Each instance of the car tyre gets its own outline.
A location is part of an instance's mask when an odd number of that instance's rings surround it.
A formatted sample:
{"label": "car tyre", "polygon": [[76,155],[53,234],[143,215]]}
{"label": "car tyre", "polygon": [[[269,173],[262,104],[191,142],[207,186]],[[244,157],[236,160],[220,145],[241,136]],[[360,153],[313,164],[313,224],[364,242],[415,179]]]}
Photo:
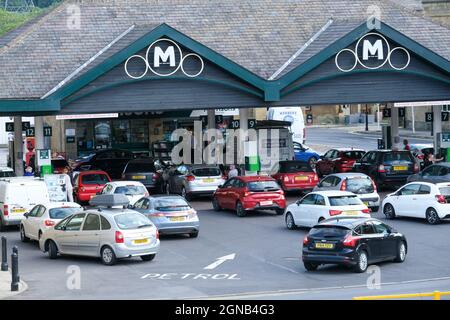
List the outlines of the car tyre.
{"label": "car tyre", "polygon": [[247,214],[243,207],[241,202],[237,202],[236,207],[236,213],[238,217],[245,217]]}
{"label": "car tyre", "polygon": [[295,230],[297,228],[297,224],[296,226],[295,221],[292,214],[289,211],[286,215],[285,221],[286,223],[286,227],[290,230]]}
{"label": "car tyre", "polygon": [[363,273],[367,270],[368,266],[368,255],[366,251],[365,250],[361,250],[357,253],[358,255],[357,260],[357,264],[355,265],[354,270],[357,273]]}
{"label": "car tyre", "polygon": [[307,271],[316,271],[318,267],[318,264],[311,263],[309,262],[304,262],[304,266]]}
{"label": "car tyre", "polygon": [[441,220],[437,212],[434,208],[429,208],[426,213],[426,219],[429,224],[434,225],[439,224]]}
{"label": "car tyre", "polygon": [[156,254],[152,254],[148,255],[144,255],[140,257],[142,260],[147,262],[151,261],[155,258]]}
{"label": "car tyre", "polygon": [[406,245],[404,241],[401,241],[398,245],[397,254],[396,258],[394,260],[395,262],[402,263],[405,261],[407,253],[407,250]]}
{"label": "car tyre", "polygon": [[199,234],[199,233],[200,232],[197,231],[193,232],[189,234],[190,238],[197,238]]}
{"label": "car tyre", "polygon": [[54,241],[50,240],[48,246],[48,254],[50,259],[56,259],[58,255],[58,250],[56,245]]}
{"label": "car tyre", "polygon": [[223,209],[220,206],[220,205],[216,197],[214,197],[212,202],[213,208],[216,211],[220,211]]}
{"label": "car tyre", "polygon": [[21,241],[25,243],[30,241],[30,238],[27,237],[25,233],[25,229],[23,225],[21,225],[20,228],[20,237]]}
{"label": "car tyre", "polygon": [[106,246],[102,248],[101,253],[101,260],[104,265],[112,266],[113,265],[117,262],[117,259],[115,254],[112,248],[108,246]]}
{"label": "car tyre", "polygon": [[395,219],[396,216],[394,207],[390,204],[389,203],[385,205],[383,209],[383,212],[387,219],[391,219],[389,220]]}

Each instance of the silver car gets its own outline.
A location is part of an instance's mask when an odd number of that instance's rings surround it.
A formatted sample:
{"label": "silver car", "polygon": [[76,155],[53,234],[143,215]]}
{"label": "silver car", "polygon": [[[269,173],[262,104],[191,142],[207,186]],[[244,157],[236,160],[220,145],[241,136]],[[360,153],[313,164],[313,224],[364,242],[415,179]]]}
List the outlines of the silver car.
{"label": "silver car", "polygon": [[377,192],[376,185],[370,177],[362,173],[337,173],[328,175],[319,182],[313,191],[339,190],[352,192],[358,196],[364,204],[372,210],[372,212],[378,212],[380,205],[380,197]]}
{"label": "silver car", "polygon": [[[127,198],[123,195],[102,195],[92,198],[91,205],[105,206],[106,208],[93,209],[71,215],[60,222],[53,228],[44,232],[39,241],[40,249],[48,254],[51,259],[56,259],[58,254],[99,257],[104,265],[114,265],[118,259],[138,257],[145,261],[153,260],[159,249],[160,243],[158,230],[147,217],[138,212],[125,208],[129,203]],[[123,204],[124,208],[115,209],[111,207]]]}
{"label": "silver car", "polygon": [[225,180],[219,167],[214,165],[180,165],[180,166],[169,168],[164,175],[166,194],[180,194],[188,200],[192,199],[195,196],[212,196],[216,189],[225,182]]}
{"label": "silver car", "polygon": [[187,202],[183,197],[175,195],[165,196],[167,195],[156,195],[142,198],[131,208],[147,216],[155,225],[160,233],[161,234],[189,234],[190,237],[194,238],[198,237],[200,224],[196,211]]}

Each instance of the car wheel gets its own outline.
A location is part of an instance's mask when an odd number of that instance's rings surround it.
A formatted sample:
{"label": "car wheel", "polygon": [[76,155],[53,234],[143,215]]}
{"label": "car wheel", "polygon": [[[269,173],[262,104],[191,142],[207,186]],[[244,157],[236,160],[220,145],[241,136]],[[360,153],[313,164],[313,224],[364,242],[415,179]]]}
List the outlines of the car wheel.
{"label": "car wheel", "polygon": [[285,209],[281,208],[279,208],[274,211],[276,211],[276,215],[283,215],[285,211]]}
{"label": "car wheel", "polygon": [[398,246],[397,253],[397,255],[394,261],[400,263],[404,262],[406,258],[407,250],[406,245],[404,241],[401,241]]}
{"label": "car wheel", "polygon": [[354,268],[355,272],[359,273],[363,273],[367,270],[368,264],[368,256],[366,251],[362,250],[361,249],[358,253],[357,262],[356,266]]}
{"label": "car wheel", "polygon": [[316,264],[308,262],[304,262],[304,266],[307,271],[313,271],[317,270],[318,266],[318,264]]}
{"label": "car wheel", "polygon": [[245,217],[247,213],[246,212],[243,207],[241,202],[237,202],[236,207],[236,213],[238,217]]}
{"label": "car wheel", "polygon": [[50,259],[56,259],[58,254],[58,250],[56,245],[54,241],[50,240],[48,246],[48,254]]}
{"label": "car wheel", "polygon": [[199,233],[200,232],[196,231],[191,233],[188,235],[192,238],[197,238],[199,234]]}
{"label": "car wheel", "polygon": [[29,242],[30,240],[30,238],[26,237],[25,230],[24,226],[22,224],[20,227],[20,237],[22,242]]}
{"label": "car wheel", "polygon": [[433,208],[429,208],[426,213],[426,219],[429,224],[434,225],[438,224],[440,223],[440,219],[438,214],[436,210]]}
{"label": "car wheel", "polygon": [[113,250],[113,249],[108,246],[106,246],[102,248],[101,253],[101,260],[104,265],[106,265],[111,266],[115,264],[117,260],[116,256]]}
{"label": "car wheel", "polygon": [[216,197],[214,197],[212,203],[213,205],[213,209],[216,211],[220,211],[223,209],[220,206],[220,205]]}
{"label": "car wheel", "polygon": [[312,169],[315,169],[317,161],[318,161],[317,158],[313,157],[311,157],[308,161],[309,164]]}
{"label": "car wheel", "polygon": [[285,222],[286,222],[286,226],[289,230],[293,230],[297,228],[297,227],[295,223],[294,219],[291,213],[289,211],[286,215]]}
{"label": "car wheel", "polygon": [[394,219],[396,216],[395,211],[392,205],[388,203],[388,204],[385,205],[383,209],[383,212],[387,219]]}
{"label": "car wheel", "polygon": [[145,255],[140,257],[142,260],[147,262],[151,261],[155,258],[156,254],[152,254],[148,255]]}

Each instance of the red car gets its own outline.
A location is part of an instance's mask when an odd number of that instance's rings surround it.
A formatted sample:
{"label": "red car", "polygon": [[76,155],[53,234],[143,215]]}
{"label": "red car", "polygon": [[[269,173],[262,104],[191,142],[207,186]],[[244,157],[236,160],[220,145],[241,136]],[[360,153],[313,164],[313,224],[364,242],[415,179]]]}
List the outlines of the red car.
{"label": "red car", "polygon": [[280,161],[274,172],[273,171],[271,176],[275,179],[285,192],[290,191],[302,191],[311,190],[317,185],[319,181],[319,177],[316,173],[307,162],[293,160],[291,161]]}
{"label": "red car", "polygon": [[236,210],[237,215],[241,217],[245,216],[249,210],[275,210],[278,215],[282,215],[286,207],[286,202],[283,190],[273,178],[266,176],[238,176],[227,180],[224,185],[220,186],[215,192],[213,198],[213,206],[216,211],[223,209],[227,209]]}
{"label": "red car", "polygon": [[97,171],[83,171],[79,172],[75,179],[74,184],[74,200],[80,203],[87,202],[99,192],[101,192],[106,183],[111,182],[111,179],[107,173],[98,169]]}
{"label": "red car", "polygon": [[356,161],[361,159],[365,155],[366,151],[359,149],[332,149],[327,151],[316,164],[316,168],[317,174],[321,177],[333,173],[343,173],[352,171],[353,165]]}

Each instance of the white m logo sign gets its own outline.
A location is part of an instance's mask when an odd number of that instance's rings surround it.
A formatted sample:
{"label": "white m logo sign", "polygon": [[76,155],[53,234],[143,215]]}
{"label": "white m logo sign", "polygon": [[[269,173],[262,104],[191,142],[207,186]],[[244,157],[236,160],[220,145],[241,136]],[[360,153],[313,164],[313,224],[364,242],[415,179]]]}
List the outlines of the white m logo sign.
{"label": "white m logo sign", "polygon": [[363,45],[363,60],[367,61],[369,58],[369,52],[371,57],[377,55],[378,59],[379,60],[383,60],[384,58],[383,44],[381,39],[378,40],[377,39],[373,45],[372,44],[369,40],[364,40]]}
{"label": "white m logo sign", "polygon": [[160,64],[167,64],[168,59],[169,60],[169,64],[171,68],[176,66],[174,46],[171,46],[167,47],[166,51],[163,51],[160,46],[156,47],[155,46],[154,55],[154,67],[160,67]]}

